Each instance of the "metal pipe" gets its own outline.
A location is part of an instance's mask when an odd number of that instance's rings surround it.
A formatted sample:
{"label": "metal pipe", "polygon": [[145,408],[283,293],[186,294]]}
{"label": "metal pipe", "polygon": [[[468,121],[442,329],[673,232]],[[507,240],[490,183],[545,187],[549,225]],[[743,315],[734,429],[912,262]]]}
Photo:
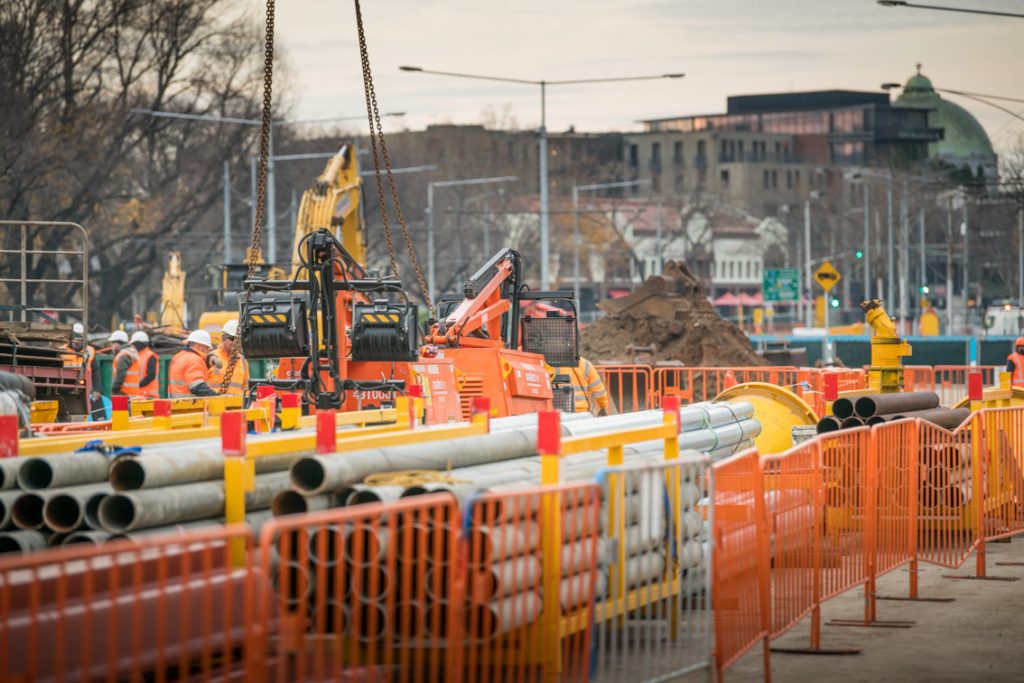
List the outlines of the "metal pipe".
{"label": "metal pipe", "polygon": [[46,523],[43,514],[46,502],[55,496],[65,494],[89,494],[110,490],[109,483],[100,483],[57,489],[43,489],[31,491],[20,491],[21,495],[16,498],[11,509],[12,520],[15,526],[22,529],[42,529]]}
{"label": "metal pipe", "polygon": [[47,538],[45,534],[36,530],[14,530],[0,533],[0,554],[11,553],[28,553],[37,550],[41,550],[47,548]]}
{"label": "metal pipe", "polygon": [[[207,528],[215,526],[225,526],[224,518],[209,518],[174,524],[151,527],[130,532],[111,533],[109,540],[113,541],[126,539],[131,540],[139,540],[153,537],[182,535],[194,530]],[[245,524],[257,535],[264,524],[272,520],[272,512],[268,509],[252,511],[245,516]]]}
{"label": "metal pipe", "polygon": [[345,502],[346,506],[374,503],[387,502],[393,502],[399,500],[405,490],[405,487],[393,485],[370,486],[370,485],[359,484],[352,487],[353,491],[347,498]]}
{"label": "metal pipe", "polygon": [[856,416],[852,416],[847,418],[846,418],[841,421],[841,429],[845,430],[847,429],[851,429],[863,426],[866,424],[864,419]]}
{"label": "metal pipe", "polygon": [[854,416],[854,401],[848,398],[840,398],[832,403],[832,415],[838,419],[842,420]]}
{"label": "metal pipe", "polygon": [[817,427],[817,433],[820,434],[841,430],[841,422],[836,418],[832,416],[827,416],[818,421]]}
{"label": "metal pipe", "polygon": [[[99,521],[104,529],[116,533],[206,518],[219,517],[224,513],[225,492],[223,482],[203,482],[183,485],[115,493],[103,500],[99,507]],[[247,510],[269,508],[276,493],[287,488],[289,479],[286,471],[256,476],[254,488],[244,496]]]}
{"label": "metal pipe", "polygon": [[904,393],[881,394],[859,397],[855,403],[855,415],[865,419],[878,415],[886,415],[901,412],[925,410],[939,407],[939,396],[933,392],[906,392]]}
{"label": "metal pipe", "polygon": [[533,623],[540,615],[542,604],[540,596],[535,591],[529,591],[488,603],[476,603],[468,606],[467,630],[470,637],[482,640],[491,640],[503,634]]}
{"label": "metal pipe", "polygon": [[19,490],[5,491],[0,492],[0,530],[4,530],[13,527],[12,518],[11,514],[13,505],[16,500],[23,492]]}
{"label": "metal pipe", "polygon": [[[321,634],[325,633],[340,635],[348,632],[351,622],[351,613],[349,609],[344,603],[333,600],[325,600],[311,606],[310,625],[315,633]],[[418,635],[420,631],[413,632]],[[410,633],[409,638],[414,634]]]}
{"label": "metal pipe", "polygon": [[914,411],[891,415],[891,421],[902,419],[920,419],[946,429],[952,430],[959,426],[970,417],[970,410],[966,408],[952,409],[940,408],[926,410]]}
{"label": "metal pipe", "polygon": [[373,642],[380,639],[388,630],[388,616],[384,606],[377,603],[363,602],[353,611],[352,622],[352,632],[357,635],[361,642]]}
{"label": "metal pipe", "polygon": [[[57,532],[69,533],[77,529],[85,523],[86,519],[85,510],[91,499],[108,495],[113,490],[108,484],[104,484],[105,489],[94,491],[85,491],[69,489],[51,497],[46,501],[43,510],[43,520],[48,527]],[[94,507],[98,509],[99,502],[97,501]]]}
{"label": "metal pipe", "polygon": [[34,490],[66,487],[106,481],[111,461],[103,454],[92,452],[84,452],[71,455],[59,455],[23,458],[17,473],[18,486],[24,490]]}
{"label": "metal pipe", "polygon": [[84,525],[89,528],[97,530],[101,528],[98,515],[99,511],[99,507],[102,502],[111,492],[98,492],[87,497],[83,512],[84,516]]}

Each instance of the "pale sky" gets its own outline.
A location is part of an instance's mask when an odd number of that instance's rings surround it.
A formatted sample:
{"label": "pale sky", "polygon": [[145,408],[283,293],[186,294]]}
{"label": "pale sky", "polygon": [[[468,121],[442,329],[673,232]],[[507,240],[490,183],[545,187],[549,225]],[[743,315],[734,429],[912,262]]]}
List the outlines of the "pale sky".
{"label": "pale sky", "polygon": [[[479,123],[486,108],[508,109],[523,127],[539,122],[539,88],[523,85],[493,83],[400,72],[399,65],[518,78],[555,80],[686,72],[686,79],[551,88],[548,95],[548,128],[555,133],[574,125],[579,132],[638,129],[637,119],[725,111],[727,95],[823,89],[877,90],[882,81],[905,81],[918,61],[936,86],[1024,99],[1024,20],[877,6],[875,0],[378,0],[363,0],[363,13],[381,111],[406,111],[405,125],[416,130],[432,123]],[[348,0],[277,0],[277,39],[284,49],[293,115],[303,118],[365,115],[353,5]],[[983,104],[951,97],[980,119],[1000,152],[1024,132],[1024,122]],[[1024,12],[1024,0],[934,0],[938,4]],[[1024,112],[1024,103],[1003,103],[1014,112]],[[260,9],[262,0],[242,0]]]}

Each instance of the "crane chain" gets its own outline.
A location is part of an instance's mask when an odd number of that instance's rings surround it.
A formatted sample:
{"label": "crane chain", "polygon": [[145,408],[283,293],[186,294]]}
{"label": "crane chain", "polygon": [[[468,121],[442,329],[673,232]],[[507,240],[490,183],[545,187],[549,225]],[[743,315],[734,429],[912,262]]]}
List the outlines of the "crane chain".
{"label": "crane chain", "polygon": [[[251,244],[247,260],[247,279],[253,279],[261,259],[263,228],[266,199],[266,190],[271,128],[274,39],[275,0],[266,0],[265,48],[264,53],[262,114],[260,140],[259,161],[257,179],[257,194]],[[227,367],[218,390],[218,394],[226,394],[241,354],[240,338],[236,336],[235,342],[232,346]]]}
{"label": "crane chain", "polygon": [[[380,160],[382,157],[396,217],[405,243],[416,279],[425,303],[428,309],[432,308],[431,297],[403,215],[396,185],[393,175],[375,92],[361,10],[360,0],[354,0],[365,93],[370,134],[370,143],[375,172],[375,179],[385,239],[392,270],[397,278],[399,274],[384,196],[380,170]],[[380,156],[378,156],[378,144],[380,149]]]}

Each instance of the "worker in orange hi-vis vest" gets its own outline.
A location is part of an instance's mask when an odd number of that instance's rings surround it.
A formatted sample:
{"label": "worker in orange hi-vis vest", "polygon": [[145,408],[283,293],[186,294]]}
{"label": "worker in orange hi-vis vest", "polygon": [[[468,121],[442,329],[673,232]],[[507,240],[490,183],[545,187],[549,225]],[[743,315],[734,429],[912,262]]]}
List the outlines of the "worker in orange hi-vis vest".
{"label": "worker in orange hi-vis vest", "polygon": [[186,347],[172,358],[168,373],[168,393],[170,398],[185,398],[217,395],[209,384],[209,371],[206,358],[212,350],[212,341],[208,332],[204,330],[195,330],[186,338]]}
{"label": "worker in orange hi-vis vest", "polygon": [[1024,337],[1018,337],[1014,343],[1014,352],[1009,355],[1006,368],[1007,372],[1011,373],[1012,385],[1016,387],[1024,387]]}
{"label": "worker in orange hi-vis vest", "polygon": [[575,412],[590,412],[599,416],[607,415],[609,410],[609,397],[603,381],[590,361],[581,356],[578,365],[574,367],[565,366],[557,369],[557,373],[569,375],[574,389]]}
{"label": "worker in orange hi-vis vest", "polygon": [[129,343],[136,350],[137,356],[126,372],[121,387],[121,391],[128,396],[153,399],[159,397],[159,382],[158,378],[159,360],[156,354],[151,350],[149,337],[146,332],[139,330],[132,334]]}
{"label": "worker in orange hi-vis vest", "polygon": [[[230,365],[230,355],[236,340],[238,329],[238,320],[231,320],[224,324],[222,331],[221,343],[208,357],[210,370],[209,377],[209,383],[215,391],[220,392],[226,370]],[[239,354],[232,375],[225,394],[242,396],[248,385],[249,375],[249,369],[247,361]]]}

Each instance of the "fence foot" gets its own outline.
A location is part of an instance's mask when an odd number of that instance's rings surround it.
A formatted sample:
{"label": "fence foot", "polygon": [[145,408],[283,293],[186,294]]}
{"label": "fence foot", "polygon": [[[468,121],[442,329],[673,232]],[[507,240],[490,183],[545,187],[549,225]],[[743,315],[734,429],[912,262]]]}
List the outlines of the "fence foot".
{"label": "fence foot", "polygon": [[911,628],[917,621],[887,621],[875,620],[867,623],[863,620],[849,619],[837,619],[829,621],[826,625],[832,626],[855,627],[878,628]]}
{"label": "fence foot", "polygon": [[921,602],[944,603],[954,602],[956,598],[915,597],[903,596],[876,596],[876,600],[902,601]]}
{"label": "fence foot", "polygon": [[994,564],[998,566],[1024,566],[1024,562],[1014,562],[1008,561],[1006,562],[995,562]]}
{"label": "fence foot", "polygon": [[771,651],[775,653],[818,655],[855,655],[862,654],[863,648],[799,648],[777,647],[772,647]]}
{"label": "fence foot", "polygon": [[968,575],[943,575],[943,578],[961,580],[977,580],[1000,581],[1016,581],[1020,580],[1020,577],[1001,576],[992,576],[988,575],[984,576]]}

